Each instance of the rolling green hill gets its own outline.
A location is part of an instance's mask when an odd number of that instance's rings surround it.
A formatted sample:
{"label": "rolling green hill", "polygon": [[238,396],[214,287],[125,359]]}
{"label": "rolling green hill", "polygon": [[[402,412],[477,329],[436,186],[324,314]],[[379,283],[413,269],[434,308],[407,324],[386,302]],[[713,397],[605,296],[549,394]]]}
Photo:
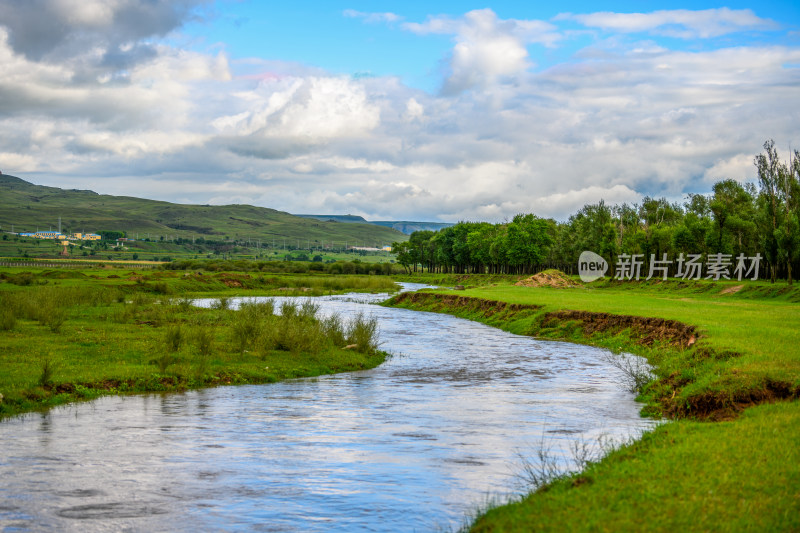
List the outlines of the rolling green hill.
{"label": "rolling green hill", "polygon": [[334,243],[340,248],[344,242],[350,245],[377,247],[409,239],[406,235],[393,229],[367,223],[340,223],[303,218],[272,209],[247,205],[187,205],[129,197],[105,195],[86,190],[69,190],[32,184],[14,176],[0,175],[0,230],[18,232],[57,229],[60,216],[63,233],[80,232],[123,231],[132,238],[159,240],[163,235],[167,240],[203,238],[207,240],[258,241],[264,244],[286,240],[286,244],[317,247]]}

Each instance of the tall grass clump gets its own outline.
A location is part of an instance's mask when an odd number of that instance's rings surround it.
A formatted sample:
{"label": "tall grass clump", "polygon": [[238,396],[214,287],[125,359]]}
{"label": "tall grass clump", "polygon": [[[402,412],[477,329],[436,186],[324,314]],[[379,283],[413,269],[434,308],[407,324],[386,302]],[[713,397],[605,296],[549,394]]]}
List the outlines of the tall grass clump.
{"label": "tall grass clump", "polygon": [[265,332],[269,330],[270,325],[274,318],[274,302],[270,299],[263,301],[245,301],[241,303],[238,309],[231,318],[231,333],[233,344],[237,350],[241,354],[248,350],[254,350],[264,343]]}
{"label": "tall grass clump", "polygon": [[289,320],[293,319],[298,313],[298,307],[296,302],[292,300],[285,300],[281,302],[280,309],[280,316]]}
{"label": "tall grass clump", "polygon": [[54,333],[59,333],[63,324],[66,320],[67,316],[67,311],[62,307],[57,307],[53,306],[43,314],[42,322]]}
{"label": "tall grass clump", "polygon": [[295,301],[287,300],[280,303],[280,315],[270,322],[264,336],[265,349],[273,349],[295,353],[311,351],[328,345],[320,321],[317,317],[318,305],[310,301],[299,304]]}
{"label": "tall grass clump", "polygon": [[53,377],[55,370],[55,364],[51,357],[47,357],[42,360],[41,365],[41,369],[38,381],[39,386],[44,387],[50,386],[53,381]]}
{"label": "tall grass clump", "polygon": [[230,297],[220,297],[211,303],[211,308],[218,310],[226,310],[230,308]]}
{"label": "tall grass clump", "polygon": [[263,329],[263,322],[258,314],[240,309],[236,312],[231,320],[231,332],[233,343],[237,350],[240,354],[253,348]]}
{"label": "tall grass clump", "polygon": [[213,352],[214,346],[214,334],[212,330],[207,327],[200,326],[195,328],[192,334],[192,338],[193,344],[197,351],[202,356],[209,356]]}
{"label": "tall grass clump", "polygon": [[[16,325],[16,317],[13,309],[3,306],[0,310],[0,330],[7,331],[14,329]],[[1,301],[0,305],[2,305]]]}
{"label": "tall grass clump", "polygon": [[347,326],[347,331],[346,336],[348,344],[354,345],[356,350],[363,353],[374,353],[377,349],[379,344],[378,337],[378,323],[376,317],[365,317],[361,312],[351,319]]}
{"label": "tall grass clump", "polygon": [[181,312],[187,312],[192,309],[194,300],[192,298],[184,297],[171,300],[171,304],[175,307]]}
{"label": "tall grass clump", "polygon": [[184,339],[180,324],[176,324],[178,325],[170,326],[166,329],[165,336],[165,342],[168,352],[175,352],[179,351]]}
{"label": "tall grass clump", "polygon": [[346,329],[340,315],[335,313],[320,320],[320,324],[325,337],[335,346],[344,347],[347,343]]}

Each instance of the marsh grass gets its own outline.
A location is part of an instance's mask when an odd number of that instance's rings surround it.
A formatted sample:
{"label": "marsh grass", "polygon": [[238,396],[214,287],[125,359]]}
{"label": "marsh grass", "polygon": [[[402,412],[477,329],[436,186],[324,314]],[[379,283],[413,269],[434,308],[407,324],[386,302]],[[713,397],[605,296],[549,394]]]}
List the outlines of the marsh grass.
{"label": "marsh grass", "polygon": [[199,326],[194,328],[191,334],[191,337],[194,347],[201,356],[206,357],[213,353],[215,342],[214,333],[211,328]]}
{"label": "marsh grass", "polygon": [[179,360],[181,359],[170,353],[163,353],[150,361],[150,364],[153,364],[157,366],[161,375],[166,374],[169,367],[181,361]]}
{"label": "marsh grass", "polygon": [[[0,404],[0,417],[107,394],[175,390],[223,384],[259,383],[375,367],[386,355],[341,349],[347,344],[347,328],[340,317],[321,317],[315,302],[286,304],[285,318],[274,301],[245,300],[237,310],[231,308],[230,289],[213,308],[197,308],[188,294],[181,294],[182,280],[154,271],[146,284],[138,282],[133,274],[119,276],[106,269],[87,275],[71,272],[34,273],[23,277],[23,284],[14,284],[0,276],[0,393],[5,397]],[[274,280],[263,280],[263,286],[307,286],[309,279],[280,276]],[[154,292],[149,281],[166,281],[174,291],[171,295]],[[343,288],[354,288],[346,281],[357,277],[342,276],[336,283]],[[42,355],[58,353],[57,371],[54,357]]]}
{"label": "marsh grass", "polygon": [[340,315],[336,313],[334,313],[320,320],[320,326],[325,337],[329,339],[334,346],[343,346],[347,345],[346,328]]}
{"label": "marsh grass", "polygon": [[359,313],[348,322],[346,330],[346,338],[349,345],[355,345],[356,350],[363,353],[374,353],[377,349],[379,344],[378,340],[379,332],[377,319],[374,317],[366,317],[363,313]]}
{"label": "marsh grass", "polygon": [[186,313],[192,308],[194,300],[188,297],[182,297],[171,300],[171,304],[177,308],[179,312]]}
{"label": "marsh grass", "polygon": [[229,297],[223,296],[212,302],[211,307],[213,309],[222,310],[226,310],[230,308],[231,301]]}
{"label": "marsh grass", "polygon": [[[14,329],[16,325],[16,317],[13,310],[4,306],[0,308],[0,330],[4,331],[8,331]],[[0,305],[2,305],[1,301]]]}
{"label": "marsh grass", "polygon": [[56,369],[56,365],[52,358],[48,356],[42,359],[40,367],[41,370],[37,382],[39,386],[44,387],[52,386],[53,378]]}
{"label": "marsh grass", "polygon": [[184,336],[180,324],[176,324],[167,327],[165,331],[165,339],[164,339],[167,351],[173,353],[179,351],[184,340]]}

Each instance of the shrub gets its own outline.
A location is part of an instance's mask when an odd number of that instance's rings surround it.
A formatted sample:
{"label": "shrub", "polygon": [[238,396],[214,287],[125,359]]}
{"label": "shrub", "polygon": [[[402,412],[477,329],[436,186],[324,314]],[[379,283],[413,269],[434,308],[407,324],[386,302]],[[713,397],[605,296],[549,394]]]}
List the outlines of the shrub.
{"label": "shrub", "polygon": [[67,312],[65,308],[57,306],[56,303],[51,300],[44,305],[39,314],[39,321],[50,329],[51,332],[56,333],[60,331],[61,327],[66,320],[67,316]]}
{"label": "shrub", "polygon": [[199,354],[203,356],[207,356],[211,354],[213,350],[214,340],[213,332],[207,327],[197,327],[193,333],[193,338],[194,344]]}
{"label": "shrub", "polygon": [[373,353],[377,350],[378,344],[378,323],[375,317],[366,318],[363,314],[359,313],[349,323],[347,329],[347,340],[348,344],[356,344],[355,350],[364,353]]}

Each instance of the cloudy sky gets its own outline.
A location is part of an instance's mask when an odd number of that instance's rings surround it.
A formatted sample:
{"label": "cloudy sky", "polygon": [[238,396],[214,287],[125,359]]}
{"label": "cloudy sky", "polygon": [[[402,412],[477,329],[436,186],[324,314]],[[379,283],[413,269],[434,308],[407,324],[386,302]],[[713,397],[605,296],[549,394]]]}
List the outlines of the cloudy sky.
{"label": "cloudy sky", "polygon": [[192,0],[0,0],[0,170],[35,183],[187,203],[247,203],[297,213],[359,214],[371,219],[501,221],[523,211],[562,220],[588,202],[637,202],[644,194],[679,200],[688,192],[706,192],[721,178],[754,179],[753,157],[771,137],[786,158],[790,147],[800,149],[800,4],[794,0],[733,1],[724,4],[696,1],[517,2],[447,2]]}

